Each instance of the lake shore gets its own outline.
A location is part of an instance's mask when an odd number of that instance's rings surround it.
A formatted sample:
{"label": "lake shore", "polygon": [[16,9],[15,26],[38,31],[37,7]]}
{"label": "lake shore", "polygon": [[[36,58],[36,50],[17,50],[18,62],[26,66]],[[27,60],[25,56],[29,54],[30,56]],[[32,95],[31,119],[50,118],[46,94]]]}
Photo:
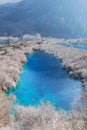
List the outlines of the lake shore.
{"label": "lake shore", "polygon": [[47,42],[33,41],[28,42],[24,43],[19,43],[8,45],[2,45],[0,48],[0,65],[1,69],[0,74],[0,87],[1,85],[2,89],[7,90],[12,87],[14,87],[16,86],[16,82],[19,78],[20,73],[22,70],[22,63],[23,65],[26,61],[26,54],[31,54],[33,51],[38,50],[42,50],[50,54],[52,54],[62,61],[63,64],[65,69],[69,71],[69,75],[73,77],[73,78],[77,78],[82,80],[83,84],[82,84],[86,89],[87,83],[87,51],[85,50],[81,50],[76,48],[72,48],[63,46],[57,44],[57,41],[53,39],[54,40],[47,40]]}
{"label": "lake shore", "polygon": [[26,60],[26,56],[24,55],[32,53],[32,47],[34,43],[29,42],[31,43],[27,44],[16,44],[15,46],[15,44],[8,46],[9,45],[4,45],[4,46],[0,48],[0,86],[3,90],[7,91],[8,89],[16,86],[16,83],[19,78],[19,76],[22,70],[22,66],[24,62],[25,64]]}
{"label": "lake shore", "polygon": [[[20,74],[22,70],[22,66],[26,61],[26,54],[31,54],[33,51],[38,50],[44,51],[50,54],[52,54],[62,61],[63,64],[66,70],[68,70],[71,77],[72,76],[73,78],[77,78],[82,80],[84,87],[86,90],[87,80],[87,55],[87,51],[74,48],[66,47],[58,45],[56,41],[53,40],[53,41],[48,40],[47,42],[33,41],[31,41],[23,43],[19,43],[8,45],[2,45],[0,48],[0,86],[3,90],[7,91],[8,89],[16,86],[16,83],[19,78]],[[1,122],[1,124],[0,128],[7,125],[8,125],[8,127],[4,128],[9,130],[14,128],[14,130],[21,127],[26,128],[24,124],[28,120],[29,122],[27,125],[31,126],[32,130],[36,130],[34,128],[40,129],[40,130],[44,128],[45,129],[47,130],[56,129],[60,128],[60,130],[63,128],[66,130],[68,129],[72,129],[73,130],[75,126],[75,129],[79,130],[79,128],[82,130],[83,130],[84,127],[84,130],[86,129],[87,122],[86,120],[87,118],[85,112],[85,107],[82,113],[78,113],[76,110],[70,114],[68,115],[63,113],[57,112],[50,106],[50,107],[46,105],[46,107],[43,103],[42,106],[38,107],[39,108],[29,107],[17,106],[15,112],[16,110],[16,115],[15,119],[14,119],[9,116],[11,115],[7,113],[6,118],[3,118],[3,122]],[[12,107],[12,104],[6,104],[5,102],[6,106],[6,111],[8,107],[9,110],[11,109],[9,107]],[[0,104],[4,104],[3,103],[1,100]],[[48,118],[50,122],[47,123],[47,122]],[[7,103],[8,100],[9,99],[5,99]],[[0,110],[2,111],[1,112],[5,109],[4,108]],[[87,90],[85,92],[87,95]],[[24,119],[23,121],[23,117],[25,117]],[[2,128],[2,130],[5,129],[3,128]],[[7,124],[5,122],[6,120]],[[46,124],[43,123],[46,122]],[[33,124],[29,124],[29,123],[31,123]],[[50,127],[48,126],[51,126],[51,128]],[[52,123],[52,127],[51,125]],[[55,124],[55,128],[54,127]]]}
{"label": "lake shore", "polygon": [[50,54],[52,54],[62,61],[63,64],[65,69],[68,70],[70,76],[76,79],[80,79],[82,81],[82,85],[86,87],[84,88],[87,89],[87,51],[85,50],[81,50],[76,48],[72,48],[59,45],[55,43],[51,43],[51,45],[49,41],[48,43],[45,44],[43,43],[39,45],[37,45],[32,49],[37,50],[42,50]]}

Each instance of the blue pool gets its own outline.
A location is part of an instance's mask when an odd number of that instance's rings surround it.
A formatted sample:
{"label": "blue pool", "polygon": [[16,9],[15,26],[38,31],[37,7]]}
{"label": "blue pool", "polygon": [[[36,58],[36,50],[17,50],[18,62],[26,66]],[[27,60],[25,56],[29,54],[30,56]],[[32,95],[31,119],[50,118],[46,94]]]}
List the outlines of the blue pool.
{"label": "blue pool", "polygon": [[58,42],[58,45],[60,45],[73,48],[77,48],[83,50],[87,50],[87,44],[83,43],[82,44],[78,43],[61,43],[59,44]]}
{"label": "blue pool", "polygon": [[15,89],[14,90],[10,90],[10,93],[13,93],[16,97],[18,103],[25,106],[31,105],[36,106],[40,104],[41,100],[44,102],[48,101],[53,105],[54,105],[56,109],[61,107],[66,110],[69,110],[71,107],[71,105],[75,99],[76,98],[80,95],[82,90],[81,89],[80,82],[76,80],[70,78],[67,71],[63,69],[63,66],[61,62],[56,58],[52,55],[42,52],[35,52],[30,55],[27,56],[27,60],[26,64],[23,65],[23,70],[20,76],[20,78]]}

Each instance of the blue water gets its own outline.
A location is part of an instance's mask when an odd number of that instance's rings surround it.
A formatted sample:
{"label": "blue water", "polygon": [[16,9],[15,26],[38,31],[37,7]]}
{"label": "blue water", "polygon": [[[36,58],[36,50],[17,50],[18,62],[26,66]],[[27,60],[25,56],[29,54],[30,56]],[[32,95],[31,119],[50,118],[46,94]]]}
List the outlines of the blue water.
{"label": "blue water", "polygon": [[76,48],[84,50],[87,50],[87,44],[83,43],[85,44],[81,43],[83,44],[77,43],[60,43],[59,45],[65,46],[68,47]]}
{"label": "blue water", "polygon": [[45,101],[44,102],[48,100],[49,102],[57,108],[61,107],[66,110],[68,110],[71,108],[71,104],[72,104],[75,98],[81,94],[81,91],[80,82],[76,80],[70,78],[67,71],[63,69],[63,66],[61,62],[52,55],[42,52],[35,52],[32,54],[27,56],[27,60],[26,64],[23,65],[23,70],[20,76],[20,78],[15,89],[10,92],[11,93],[12,93],[17,96],[16,97],[18,103],[25,106],[31,105],[35,106],[39,105],[41,100]]}

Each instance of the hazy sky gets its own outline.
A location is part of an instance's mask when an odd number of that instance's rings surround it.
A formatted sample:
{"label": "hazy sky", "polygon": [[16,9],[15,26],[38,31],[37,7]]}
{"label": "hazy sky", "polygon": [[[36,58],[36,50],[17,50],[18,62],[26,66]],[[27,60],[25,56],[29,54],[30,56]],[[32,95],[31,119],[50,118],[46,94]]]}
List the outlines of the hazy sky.
{"label": "hazy sky", "polygon": [[13,3],[15,3],[20,1],[22,0],[0,0],[0,4]]}

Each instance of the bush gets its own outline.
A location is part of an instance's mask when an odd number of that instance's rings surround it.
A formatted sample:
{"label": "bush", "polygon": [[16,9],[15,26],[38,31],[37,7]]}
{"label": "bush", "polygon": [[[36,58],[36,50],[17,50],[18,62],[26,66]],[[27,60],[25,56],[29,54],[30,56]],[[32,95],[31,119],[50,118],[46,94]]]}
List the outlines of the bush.
{"label": "bush", "polygon": [[3,126],[8,125],[10,121],[10,116],[12,109],[12,103],[13,97],[11,96],[7,98],[3,96],[2,90],[0,90],[0,128]]}
{"label": "bush", "polygon": [[[36,108],[35,108],[31,106],[30,107],[16,106],[15,113],[15,119],[14,123],[12,123],[9,127],[9,129],[8,128],[8,126],[5,130],[87,130],[87,120],[84,120],[84,116],[81,112],[81,115],[79,112],[75,111],[71,112],[73,113],[68,113],[64,111],[55,111],[54,107],[49,104],[50,103],[45,104],[41,103],[41,105]],[[5,129],[1,129],[3,130]]]}

